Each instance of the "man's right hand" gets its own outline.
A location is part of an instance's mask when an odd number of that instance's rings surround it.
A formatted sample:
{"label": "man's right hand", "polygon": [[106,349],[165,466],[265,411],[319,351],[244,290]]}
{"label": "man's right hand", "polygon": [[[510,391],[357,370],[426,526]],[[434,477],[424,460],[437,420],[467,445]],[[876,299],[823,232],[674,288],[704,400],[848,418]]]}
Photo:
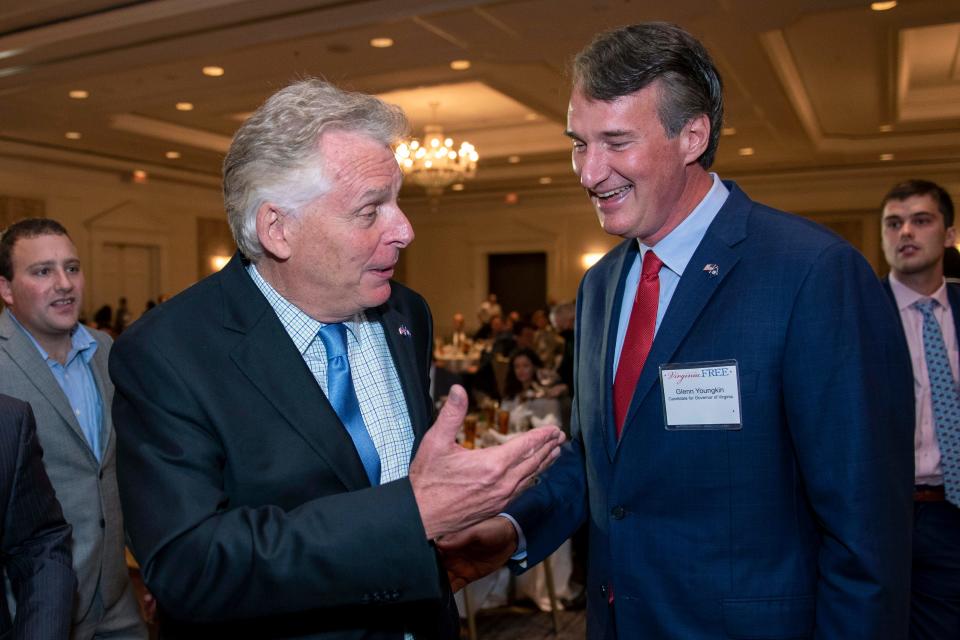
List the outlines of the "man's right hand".
{"label": "man's right hand", "polygon": [[434,424],[425,435],[410,466],[409,477],[428,539],[435,539],[460,530],[500,513],[510,501],[531,485],[535,477],[549,466],[559,455],[564,436],[558,428],[550,426],[537,428],[522,434],[496,447],[478,450],[467,450],[457,444],[455,438],[466,414],[467,398],[465,390],[459,385],[454,385]]}
{"label": "man's right hand", "polygon": [[441,538],[436,542],[452,588],[454,592],[504,566],[517,549],[518,535],[513,523],[503,517],[496,516],[461,531]]}

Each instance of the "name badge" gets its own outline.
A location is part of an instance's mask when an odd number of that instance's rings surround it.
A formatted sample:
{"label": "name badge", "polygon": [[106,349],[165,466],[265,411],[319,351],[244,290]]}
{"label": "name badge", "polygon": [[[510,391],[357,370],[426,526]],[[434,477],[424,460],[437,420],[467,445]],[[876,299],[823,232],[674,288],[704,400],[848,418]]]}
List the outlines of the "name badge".
{"label": "name badge", "polygon": [[659,366],[666,430],[738,430],[742,428],[738,368],[736,359],[710,362],[664,364]]}

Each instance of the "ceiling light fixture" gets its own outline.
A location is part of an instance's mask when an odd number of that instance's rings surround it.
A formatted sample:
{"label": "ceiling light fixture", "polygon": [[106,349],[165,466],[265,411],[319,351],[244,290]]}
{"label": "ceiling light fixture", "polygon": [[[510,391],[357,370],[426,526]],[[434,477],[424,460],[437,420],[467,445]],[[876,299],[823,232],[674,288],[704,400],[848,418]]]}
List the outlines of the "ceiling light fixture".
{"label": "ceiling light fixture", "polygon": [[462,59],[458,60],[451,61],[449,66],[453,70],[461,71],[469,69],[471,66],[471,61]]}
{"label": "ceiling light fixture", "polygon": [[[444,136],[442,127],[438,124],[425,125],[423,140],[414,138],[400,143],[395,150],[395,156],[403,172],[412,182],[425,188],[428,195],[432,197],[438,197],[446,186],[474,177],[479,156],[473,145],[466,141],[462,141],[458,150],[454,150],[454,139]],[[430,104],[433,112],[432,119],[436,123],[436,113],[439,103],[434,102]]]}
{"label": "ceiling light fixture", "polygon": [[544,176],[539,178],[539,184],[544,185],[548,185],[552,183],[552,177],[548,176]]}
{"label": "ceiling light fixture", "polygon": [[175,106],[177,110],[182,111],[193,111],[194,107],[193,103],[187,102],[177,102]]}
{"label": "ceiling light fixture", "polygon": [[451,185],[451,187],[450,187],[452,191],[462,191],[465,189],[465,185],[462,183],[456,183]]}
{"label": "ceiling light fixture", "polygon": [[64,134],[66,139],[75,140],[81,139],[82,135],[80,132],[74,131],[69,131]]}
{"label": "ceiling light fixture", "polygon": [[388,48],[394,46],[394,40],[388,37],[376,37],[369,41],[370,46],[374,48]]}
{"label": "ceiling light fixture", "polygon": [[894,158],[894,154],[892,153],[882,153],[879,157],[880,161],[892,161]]}
{"label": "ceiling light fixture", "polygon": [[874,11],[886,11],[894,8],[898,5],[897,0],[888,0],[886,1],[879,1],[871,3],[870,8]]}
{"label": "ceiling light fixture", "polygon": [[507,161],[511,164],[515,164],[519,163],[521,159],[519,155],[512,155],[508,157]]}
{"label": "ceiling light fixture", "polygon": [[737,132],[736,128],[732,127],[723,127],[721,130],[721,134],[724,136],[731,136],[736,134]]}
{"label": "ceiling light fixture", "polygon": [[145,170],[139,169],[134,169],[131,174],[133,182],[139,184],[143,184],[147,182],[148,178],[148,174]]}
{"label": "ceiling light fixture", "polygon": [[738,150],[738,154],[745,157],[748,156],[754,156],[755,152],[754,148],[750,147],[744,147],[739,149]]}
{"label": "ceiling light fixture", "polygon": [[203,66],[202,71],[203,75],[210,77],[220,77],[224,75],[225,71],[223,67],[217,66]]}
{"label": "ceiling light fixture", "polygon": [[893,131],[893,127],[894,128],[892,124],[883,124],[878,127],[879,131],[885,133]]}
{"label": "ceiling light fixture", "polygon": [[85,99],[89,97],[89,92],[85,90],[79,89],[70,90],[68,94],[71,99],[79,99],[77,100]]}
{"label": "ceiling light fixture", "polygon": [[166,152],[165,153],[165,158],[173,160],[178,159],[181,157],[181,153],[178,151],[171,150]]}

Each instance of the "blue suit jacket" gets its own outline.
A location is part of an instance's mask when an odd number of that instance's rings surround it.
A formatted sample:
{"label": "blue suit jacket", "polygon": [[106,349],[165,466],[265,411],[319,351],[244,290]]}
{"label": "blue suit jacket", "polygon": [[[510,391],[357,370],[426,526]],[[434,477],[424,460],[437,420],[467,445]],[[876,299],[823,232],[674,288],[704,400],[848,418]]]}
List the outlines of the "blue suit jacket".
{"label": "blue suit jacket", "polygon": [[[621,638],[760,638],[902,639],[907,631],[913,468],[913,404],[908,353],[897,336],[897,321],[875,275],[860,254],[836,235],[809,221],[755,203],[730,182],[730,194],[682,276],[641,373],[621,440],[616,440],[612,412],[612,363],[625,274],[638,248],[633,239],[620,244],[585,275],[578,294],[574,435],[563,455],[536,486],[507,509],[524,528],[531,562],[538,562],[589,517],[588,637],[603,638],[612,619]],[[736,359],[741,385],[742,430],[665,431],[658,364]],[[608,614],[608,584],[615,592],[614,616]],[[701,269],[710,262],[720,267],[715,277]]]}

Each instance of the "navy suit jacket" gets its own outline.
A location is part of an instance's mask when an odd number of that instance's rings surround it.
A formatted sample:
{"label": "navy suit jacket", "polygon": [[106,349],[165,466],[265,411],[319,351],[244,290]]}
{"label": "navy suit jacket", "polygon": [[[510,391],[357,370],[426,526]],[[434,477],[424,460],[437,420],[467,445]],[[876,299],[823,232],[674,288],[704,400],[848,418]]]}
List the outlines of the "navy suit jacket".
{"label": "navy suit jacket", "polygon": [[11,621],[3,586],[0,586],[0,637],[21,640],[61,640],[68,637],[71,624],[76,577],[71,565],[71,527],[64,520],[60,506],[42,462],[43,453],[36,436],[35,420],[29,404],[0,394],[0,556],[16,602],[16,617]]}
{"label": "navy suit jacket", "polygon": [[[589,518],[588,637],[600,639],[614,623],[621,638],[752,638],[903,639],[907,633],[913,472],[913,398],[909,393],[909,360],[880,284],[862,256],[845,241],[814,223],[752,202],[735,184],[727,183],[731,193],[695,252],[675,291],[641,373],[620,441],[616,439],[612,409],[612,364],[625,275],[639,248],[635,240],[624,241],[586,273],[578,293],[573,439],[539,484],[509,507],[527,537],[529,560],[537,563]],[[736,359],[739,368],[742,426],[741,430],[666,431],[658,365]],[[608,609],[608,588],[616,594],[612,617]],[[716,276],[701,269],[706,264],[719,265]]]}
{"label": "navy suit jacket", "polygon": [[[161,613],[161,632],[164,638],[311,638],[327,640],[401,640],[406,629],[422,640],[456,637],[460,628],[447,578],[425,533],[408,478],[371,487],[353,442],[269,303],[246,272],[238,254],[224,269],[147,313],[120,336],[110,355],[110,372],[116,386],[114,417],[119,446],[120,491],[130,542]],[[395,283],[388,303],[366,312],[368,320],[381,322],[404,392],[417,446],[433,414],[428,377],[433,342],[430,313],[422,297]]]}

